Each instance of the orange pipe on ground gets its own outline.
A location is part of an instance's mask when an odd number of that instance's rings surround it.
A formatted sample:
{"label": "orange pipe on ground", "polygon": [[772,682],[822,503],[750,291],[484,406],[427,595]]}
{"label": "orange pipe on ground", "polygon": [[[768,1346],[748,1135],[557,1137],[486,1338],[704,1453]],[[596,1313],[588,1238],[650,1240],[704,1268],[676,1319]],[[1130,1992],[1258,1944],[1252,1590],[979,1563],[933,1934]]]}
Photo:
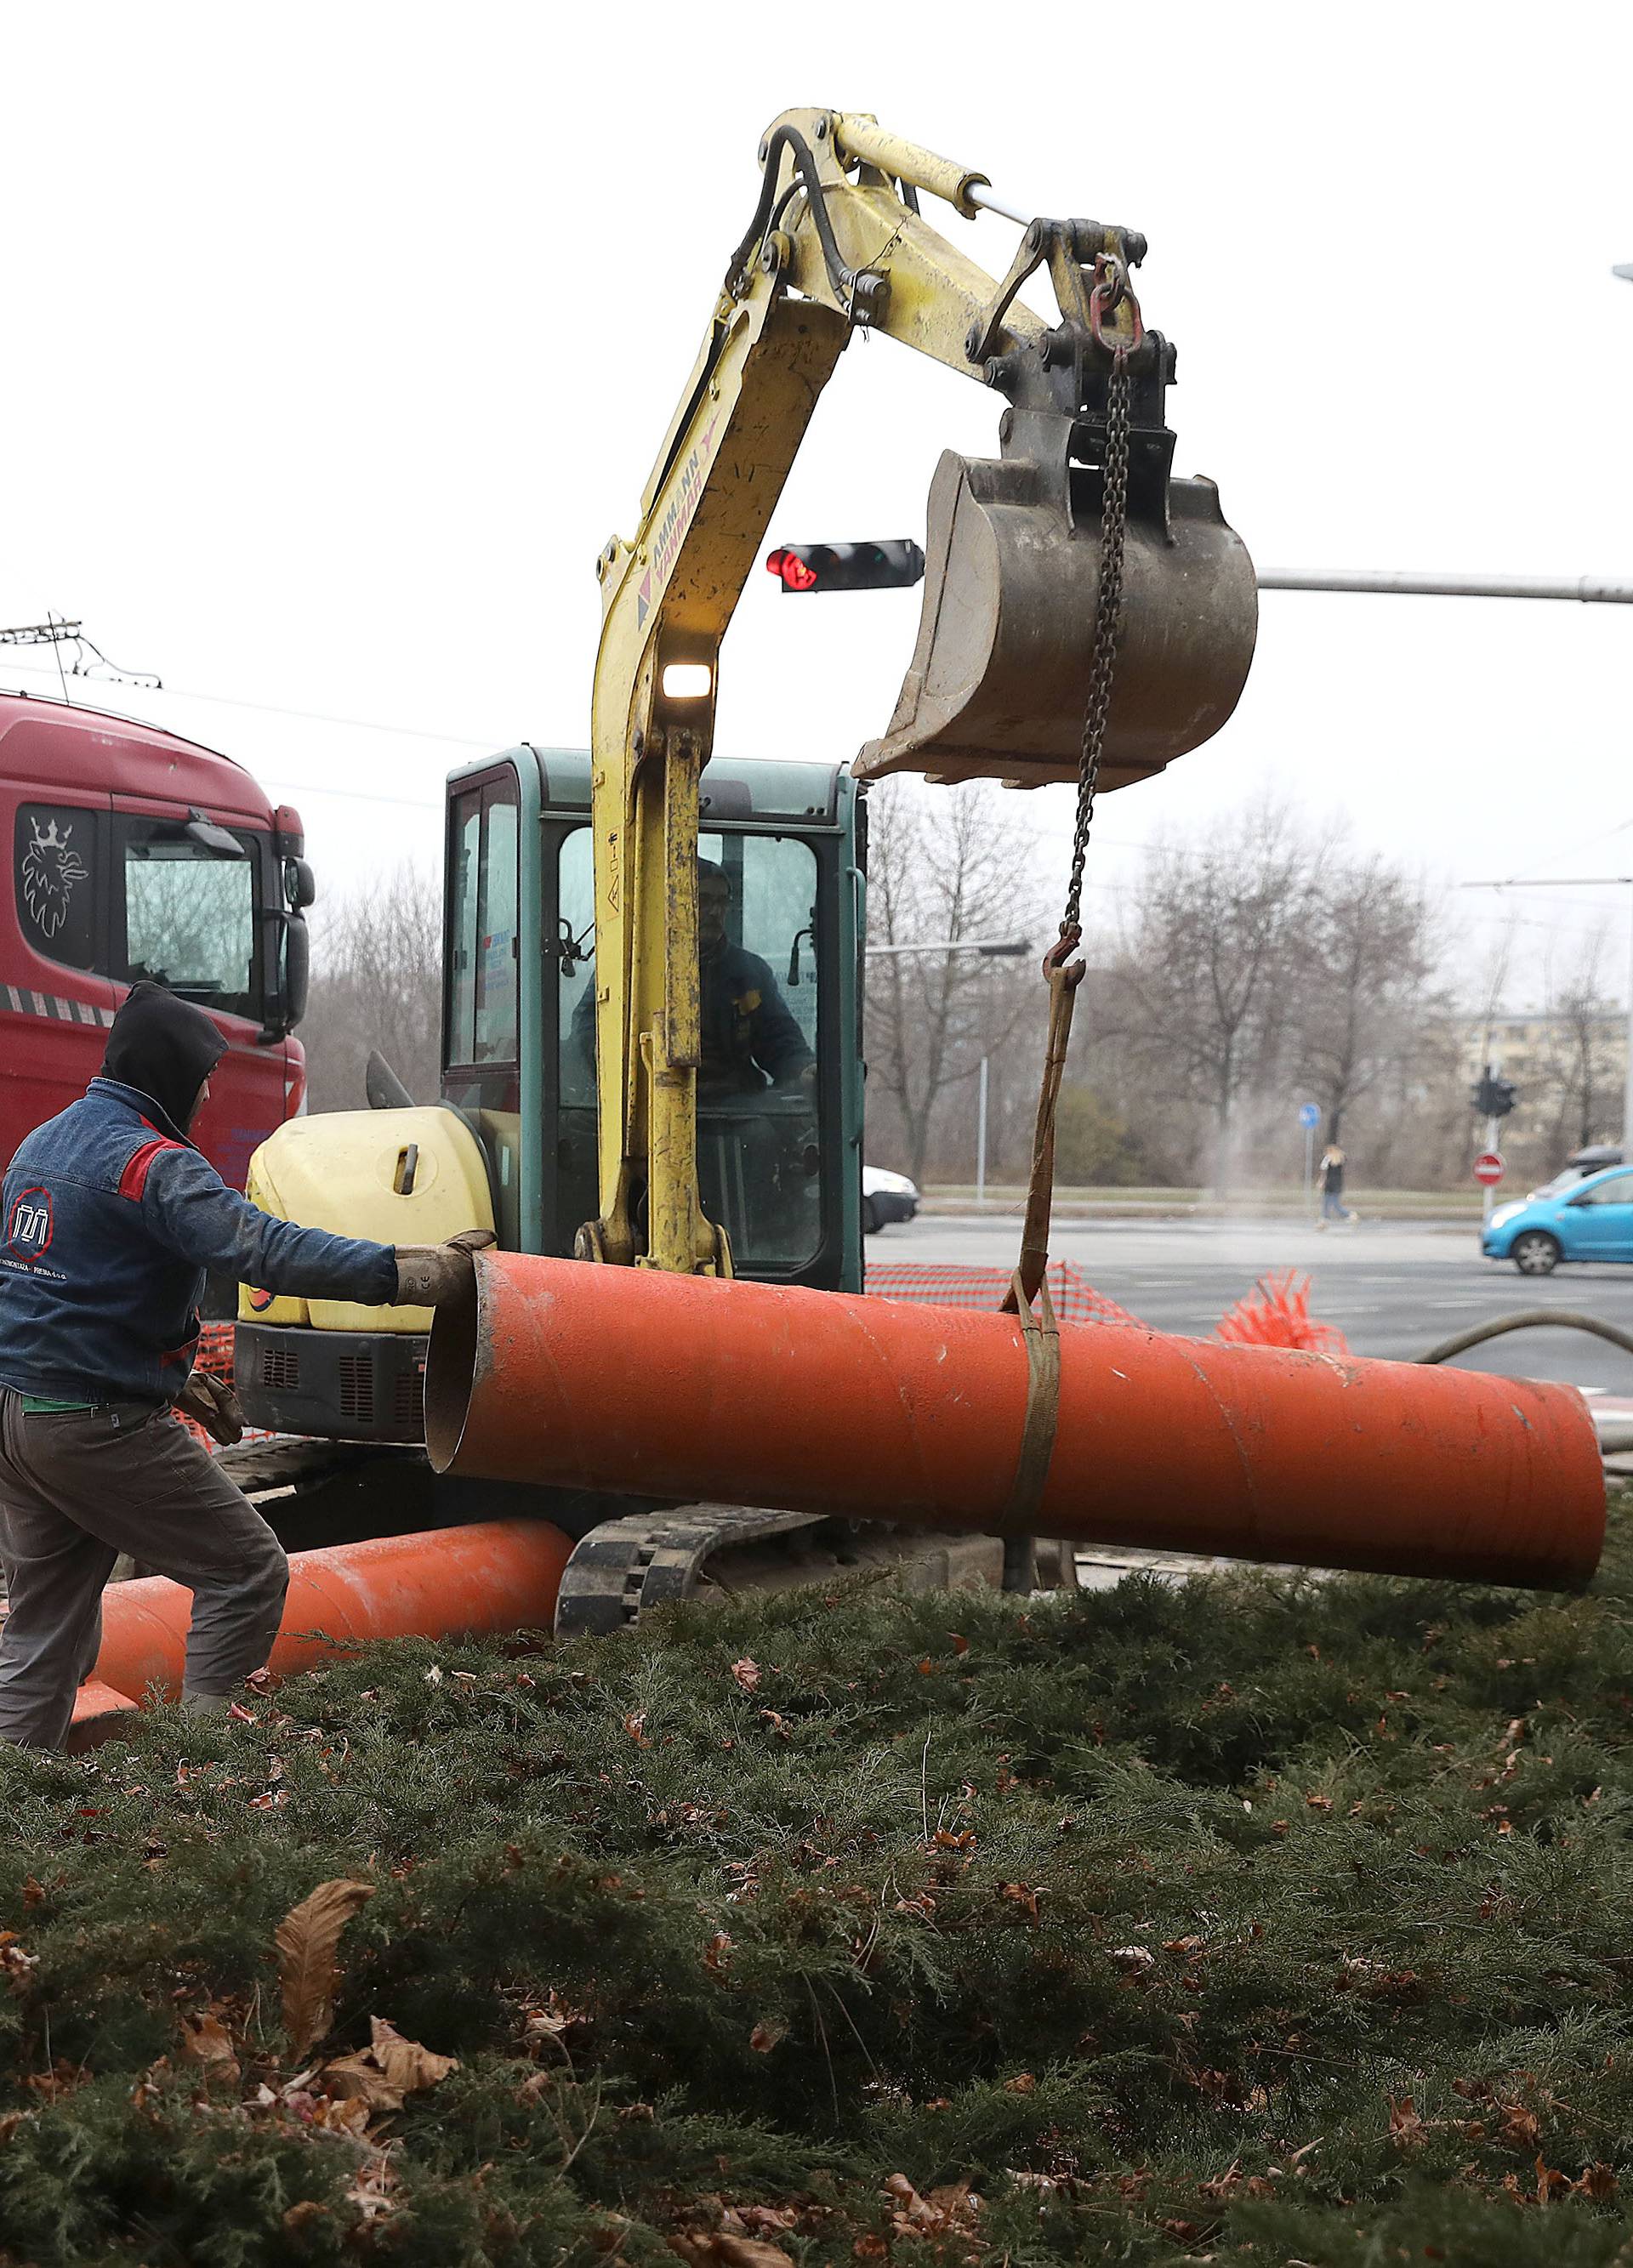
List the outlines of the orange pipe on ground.
{"label": "orange pipe on ground", "polygon": [[[512,1520],[334,1546],[292,1554],[289,1593],[270,1667],[282,1675],[309,1667],[368,1640],[408,1635],[481,1636],[525,1628],[550,1629],[560,1576],[573,1546],[570,1539],[549,1522]],[[92,1678],[82,1690],[75,1726],[104,1715],[116,1701],[138,1702],[155,1686],[171,1697],[180,1691],[193,1594],[165,1578],[144,1578],[108,1587],[103,1600],[103,1638]]]}
{"label": "orange pipe on ground", "polygon": [[[426,1375],[428,1447],[437,1470],[681,1500],[699,1499],[1001,1533],[1028,1395],[1023,1332],[1014,1316],[496,1253],[477,1256],[477,1300],[437,1312]],[[1587,1580],[1602,1548],[1605,1496],[1599,1448],[1585,1402],[1574,1388],[1474,1373],[1179,1338],[1134,1325],[1062,1324],[1059,1425],[1040,1506],[1028,1525],[1046,1536],[1319,1565],[1563,1587]]]}

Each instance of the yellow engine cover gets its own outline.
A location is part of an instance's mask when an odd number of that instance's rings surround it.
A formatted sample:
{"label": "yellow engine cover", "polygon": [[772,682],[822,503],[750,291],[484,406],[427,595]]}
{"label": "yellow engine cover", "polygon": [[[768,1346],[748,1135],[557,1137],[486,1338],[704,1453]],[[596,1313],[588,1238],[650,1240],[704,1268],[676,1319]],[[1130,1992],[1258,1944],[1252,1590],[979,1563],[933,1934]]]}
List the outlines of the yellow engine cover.
{"label": "yellow engine cover", "polygon": [[[489,1183],[481,1146],[466,1125],[448,1108],[417,1107],[395,1110],[366,1110],[292,1118],[278,1128],[251,1158],[246,1189],[250,1202],[276,1216],[335,1233],[391,1245],[437,1243],[468,1228],[495,1226]],[[277,1297],[255,1287],[240,1286],[239,1319],[337,1330],[424,1333],[431,1328],[431,1309],[405,1307],[371,1308],[352,1303]]]}

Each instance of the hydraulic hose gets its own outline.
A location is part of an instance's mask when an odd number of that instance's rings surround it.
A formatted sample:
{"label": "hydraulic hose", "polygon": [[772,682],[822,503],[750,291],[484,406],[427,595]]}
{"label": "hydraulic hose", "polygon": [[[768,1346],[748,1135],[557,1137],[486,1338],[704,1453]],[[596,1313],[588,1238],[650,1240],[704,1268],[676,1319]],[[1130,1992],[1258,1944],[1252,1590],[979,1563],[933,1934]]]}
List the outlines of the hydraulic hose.
{"label": "hydraulic hose", "polygon": [[1550,1327],[1577,1329],[1596,1336],[1633,1355],[1633,1335],[1592,1316],[1575,1311],[1536,1309],[1518,1312],[1465,1331],[1440,1343],[1416,1359],[1420,1364],[1441,1364],[1489,1340],[1519,1329]]}

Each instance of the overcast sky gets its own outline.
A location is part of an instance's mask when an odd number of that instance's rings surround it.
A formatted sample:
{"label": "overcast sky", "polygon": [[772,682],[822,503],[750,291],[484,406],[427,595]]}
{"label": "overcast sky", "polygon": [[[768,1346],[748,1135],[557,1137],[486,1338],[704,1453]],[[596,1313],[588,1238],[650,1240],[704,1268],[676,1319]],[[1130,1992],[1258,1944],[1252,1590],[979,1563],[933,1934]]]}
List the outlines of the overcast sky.
{"label": "overcast sky", "polygon": [[[1262,562],[1633,574],[1633,287],[1609,272],[1633,254],[1627,144],[1633,23],[1626,8],[1467,6],[826,9],[151,5],[42,10],[0,0],[0,62],[11,95],[0,162],[6,240],[0,623],[75,615],[116,660],[162,673],[167,691],[107,697],[232,753],[303,810],[321,883],[330,891],[437,855],[441,777],[469,753],[523,739],[582,744],[599,613],[593,559],[610,532],[632,533],[637,497],[757,192],[758,135],[782,108],[817,101],[864,111],[986,173],[1017,204],[1137,226],[1152,244],[1139,284],[1148,320],[1178,342],[1177,468],[1215,476],[1229,517]],[[1106,806],[1090,880],[1126,885],[1145,843],[1205,824],[1268,789],[1445,882],[1498,875],[1633,873],[1633,781],[1627,763],[1633,608],[1267,594],[1247,693],[1216,741]],[[996,453],[994,398],[883,339],[854,341],[831,384],[772,531],[781,538],[922,534],[924,493],[942,448]],[[755,577],[724,652],[717,747],[724,752],[847,758],[888,719],[918,619],[916,593],[800,604]],[[1626,986],[1628,891],[1516,898],[1512,999],[1539,999],[1599,918],[1615,922],[1607,974]],[[936,223],[1002,272],[1016,231],[931,206]],[[1058,789],[1027,807],[1063,847],[1070,797]],[[34,653],[0,659],[0,682],[44,689]],[[410,728],[425,738],[318,722],[236,703]],[[1468,990],[1495,932],[1470,919]]]}

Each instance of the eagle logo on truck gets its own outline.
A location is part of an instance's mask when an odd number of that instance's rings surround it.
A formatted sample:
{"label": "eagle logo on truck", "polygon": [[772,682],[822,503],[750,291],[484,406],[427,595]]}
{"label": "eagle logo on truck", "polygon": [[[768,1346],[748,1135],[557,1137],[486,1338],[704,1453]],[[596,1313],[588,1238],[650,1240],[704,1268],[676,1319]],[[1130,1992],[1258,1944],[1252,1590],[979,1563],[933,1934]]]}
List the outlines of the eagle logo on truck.
{"label": "eagle logo on truck", "polygon": [[73,825],[60,828],[54,818],[42,829],[38,820],[31,819],[32,843],[23,856],[20,870],[20,881],[25,907],[43,938],[54,939],[65,924],[74,887],[89,878],[89,870],[72,844]]}

